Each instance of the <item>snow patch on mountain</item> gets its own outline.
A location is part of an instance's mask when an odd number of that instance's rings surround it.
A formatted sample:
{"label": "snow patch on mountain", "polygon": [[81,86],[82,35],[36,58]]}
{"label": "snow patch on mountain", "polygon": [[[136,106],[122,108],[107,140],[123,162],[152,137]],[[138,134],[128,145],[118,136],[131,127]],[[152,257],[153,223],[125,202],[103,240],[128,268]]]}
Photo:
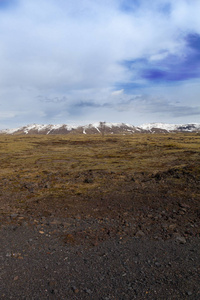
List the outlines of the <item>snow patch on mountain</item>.
{"label": "snow patch on mountain", "polygon": [[137,132],[148,132],[152,133],[159,132],[187,132],[200,131],[200,123],[178,124],[154,123],[143,124],[143,125],[136,127],[132,125],[125,123],[120,123],[98,122],[82,126],[80,125],[69,125],[65,124],[49,125],[45,124],[41,125],[37,124],[33,124],[13,129],[9,129],[1,130],[0,134],[64,134],[69,133],[72,131],[79,133],[88,134],[103,134],[104,132],[109,134],[113,133],[125,133],[129,134]]}
{"label": "snow patch on mountain", "polygon": [[169,131],[172,131],[177,129],[177,126],[182,126],[180,125],[173,124],[157,123],[151,123],[147,124],[143,124],[140,126],[138,127],[145,130],[152,130],[154,128],[161,129]]}
{"label": "snow patch on mountain", "polygon": [[200,130],[200,124],[198,123],[180,124],[176,124],[158,123],[150,123],[146,124],[142,124],[141,126],[138,127],[144,130],[148,130],[151,131],[153,129],[160,129],[168,131],[168,132],[173,131],[191,131]]}

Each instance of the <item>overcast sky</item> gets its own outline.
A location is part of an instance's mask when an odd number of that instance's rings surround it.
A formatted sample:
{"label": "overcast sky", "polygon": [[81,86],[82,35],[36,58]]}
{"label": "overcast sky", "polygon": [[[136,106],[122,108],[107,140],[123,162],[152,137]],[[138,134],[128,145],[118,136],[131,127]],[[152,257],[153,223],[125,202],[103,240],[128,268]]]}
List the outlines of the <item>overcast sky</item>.
{"label": "overcast sky", "polygon": [[13,128],[31,123],[48,124],[85,124],[97,121],[122,122],[138,125],[143,123],[158,122],[177,123],[200,122],[200,0],[194,0],[62,0],[0,0],[0,128]]}

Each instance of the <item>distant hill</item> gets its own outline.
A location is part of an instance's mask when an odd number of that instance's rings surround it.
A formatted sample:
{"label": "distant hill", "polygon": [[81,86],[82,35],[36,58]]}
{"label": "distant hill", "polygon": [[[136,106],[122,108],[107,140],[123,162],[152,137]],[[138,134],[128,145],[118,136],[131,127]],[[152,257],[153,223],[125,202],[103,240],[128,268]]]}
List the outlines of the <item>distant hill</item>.
{"label": "distant hill", "polygon": [[59,125],[42,125],[34,124],[21,127],[13,129],[9,129],[1,130],[0,134],[24,135],[27,134],[77,134],[128,134],[139,133],[156,133],[179,132],[200,132],[200,123],[186,124],[176,124],[154,123],[144,124],[140,126],[134,126],[129,124],[123,123],[116,123],[100,122],[95,123],[82,126],[73,126],[65,124]]}

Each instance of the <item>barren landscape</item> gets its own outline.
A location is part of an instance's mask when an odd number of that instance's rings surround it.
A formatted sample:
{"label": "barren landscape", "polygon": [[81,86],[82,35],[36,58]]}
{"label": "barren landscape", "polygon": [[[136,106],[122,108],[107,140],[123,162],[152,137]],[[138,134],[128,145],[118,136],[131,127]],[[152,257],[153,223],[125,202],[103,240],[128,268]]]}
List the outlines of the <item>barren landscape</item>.
{"label": "barren landscape", "polygon": [[0,178],[0,217],[1,223],[0,234],[1,242],[0,259],[1,299],[126,299],[199,299],[200,245],[199,233],[200,217],[200,133],[171,133],[143,134],[138,133],[130,135],[53,135],[0,135],[0,159],[1,163]]}

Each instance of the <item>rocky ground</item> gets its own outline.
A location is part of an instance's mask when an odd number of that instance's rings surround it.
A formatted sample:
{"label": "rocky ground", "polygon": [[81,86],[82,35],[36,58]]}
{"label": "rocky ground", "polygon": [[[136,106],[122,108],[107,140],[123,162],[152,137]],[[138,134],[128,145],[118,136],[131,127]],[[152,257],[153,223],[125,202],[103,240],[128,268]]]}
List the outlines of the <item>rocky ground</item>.
{"label": "rocky ground", "polygon": [[199,299],[200,294],[199,285],[199,238],[190,238],[186,241],[178,239],[162,240],[153,240],[148,237],[113,237],[91,246],[79,245],[68,243],[55,233],[50,233],[58,230],[60,224],[47,225],[40,228],[24,225],[18,226],[9,226],[1,231],[1,240],[2,244],[1,251],[1,299]]}
{"label": "rocky ground", "polygon": [[[0,253],[0,259],[1,299],[123,299],[200,299],[200,255],[199,218],[200,214],[199,197],[200,178],[198,168],[191,166],[152,174],[139,173],[133,175],[123,173],[119,174],[91,171],[77,174],[72,181],[80,181],[89,186],[98,177],[102,176],[105,180],[104,186],[97,189],[89,189],[89,193],[66,196],[68,200],[63,196],[59,199],[55,199],[50,195],[45,198],[30,197],[31,200],[14,205],[16,199],[23,199],[26,193],[35,194],[41,184],[28,185],[21,179],[20,185],[23,189],[14,193],[12,189],[13,184],[12,179],[2,181],[2,190],[6,187],[0,197],[2,209],[0,239],[1,248]],[[48,189],[51,185],[51,176],[47,176],[43,183],[43,188]]]}
{"label": "rocky ground", "polygon": [[200,299],[200,167],[199,134],[185,134],[138,135],[124,136],[71,135],[49,136],[1,136],[0,144],[0,299],[82,299],[106,300],[143,299]]}

